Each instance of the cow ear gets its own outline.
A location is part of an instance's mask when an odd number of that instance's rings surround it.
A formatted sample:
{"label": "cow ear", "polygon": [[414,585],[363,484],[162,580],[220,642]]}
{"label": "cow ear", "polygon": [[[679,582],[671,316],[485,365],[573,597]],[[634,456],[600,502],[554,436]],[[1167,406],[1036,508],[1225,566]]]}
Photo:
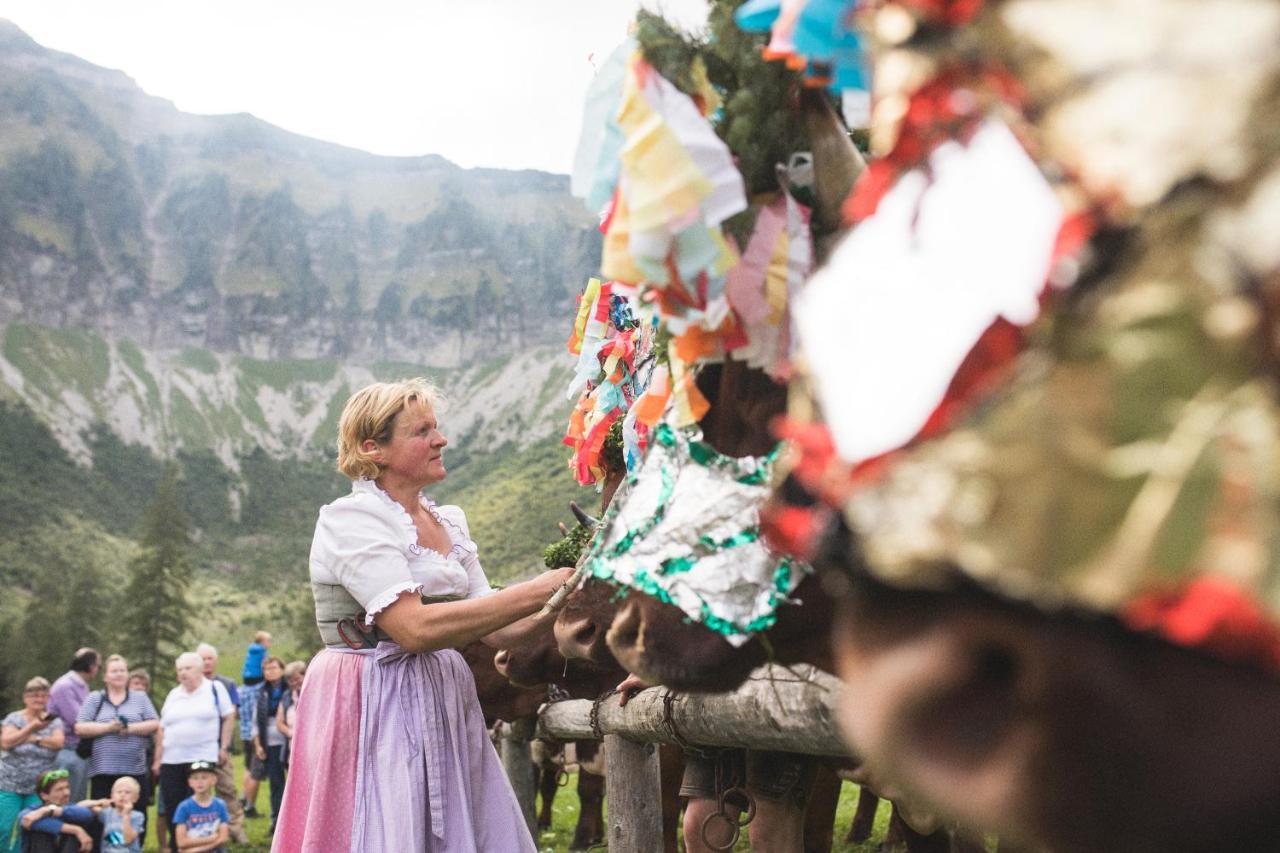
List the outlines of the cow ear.
{"label": "cow ear", "polygon": [[[1026,781],[1029,768],[1040,752],[1043,698],[1049,676],[1049,659],[1035,633],[1015,617],[959,610],[950,614],[903,615],[911,624],[885,619],[871,625],[845,606],[836,621],[834,649],[840,674],[848,687],[841,705],[841,722],[852,745],[864,757],[873,776],[925,807],[939,807],[961,822],[985,828],[1011,825],[1010,818],[1028,809]],[[956,791],[963,791],[963,814],[954,807]]]}

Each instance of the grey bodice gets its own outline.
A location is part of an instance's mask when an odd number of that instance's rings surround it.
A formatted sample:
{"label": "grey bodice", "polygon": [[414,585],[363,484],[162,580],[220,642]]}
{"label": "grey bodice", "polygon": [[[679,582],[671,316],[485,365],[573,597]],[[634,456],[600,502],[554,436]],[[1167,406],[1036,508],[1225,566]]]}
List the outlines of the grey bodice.
{"label": "grey bodice", "polygon": [[[359,603],[342,585],[313,582],[311,584],[315,602],[316,622],[322,640],[328,648],[349,648],[338,631],[338,623],[344,620],[363,623],[365,613]],[[387,634],[375,626],[369,626],[366,637],[374,643],[391,640]],[[422,596],[423,604],[464,600],[465,596]],[[352,631],[347,631],[348,636],[353,637]]]}

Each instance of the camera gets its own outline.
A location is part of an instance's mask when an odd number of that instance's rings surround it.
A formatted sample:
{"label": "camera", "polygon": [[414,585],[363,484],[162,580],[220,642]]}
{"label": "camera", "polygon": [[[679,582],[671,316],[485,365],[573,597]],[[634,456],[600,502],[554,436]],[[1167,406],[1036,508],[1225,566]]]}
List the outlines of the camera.
{"label": "camera", "polygon": [[116,718],[116,722],[119,724],[122,729],[127,727],[129,721],[122,715],[118,715]]}

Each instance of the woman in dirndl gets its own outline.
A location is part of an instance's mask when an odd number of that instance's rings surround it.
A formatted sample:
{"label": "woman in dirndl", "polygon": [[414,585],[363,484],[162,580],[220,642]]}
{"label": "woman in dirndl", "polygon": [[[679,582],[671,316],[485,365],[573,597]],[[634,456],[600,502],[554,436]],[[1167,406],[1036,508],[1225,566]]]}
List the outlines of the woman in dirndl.
{"label": "woman in dirndl", "polygon": [[352,492],[321,508],[309,559],[318,628],[326,646],[308,668],[298,704],[289,776],[272,848],[276,852],[349,850],[370,853],[536,851],[534,843],[487,733],[471,673],[455,648],[480,639],[497,648],[514,645],[540,625],[536,613],[573,570],[559,569],[496,592],[489,587],[460,508],[436,505],[421,492],[447,475],[442,455],[447,442],[436,421],[437,391],[422,379],[369,385],[348,399],[339,421],[338,468],[353,480]]}

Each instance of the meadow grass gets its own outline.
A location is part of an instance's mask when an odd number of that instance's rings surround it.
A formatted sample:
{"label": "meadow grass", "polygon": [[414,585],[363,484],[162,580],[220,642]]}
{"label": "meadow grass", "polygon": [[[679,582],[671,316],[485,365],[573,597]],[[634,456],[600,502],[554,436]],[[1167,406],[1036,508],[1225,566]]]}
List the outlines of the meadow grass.
{"label": "meadow grass", "polygon": [[[579,812],[575,775],[571,773],[566,786],[559,790],[553,806],[553,827],[539,834],[538,847],[540,853],[562,853],[569,849]],[[874,853],[885,834],[889,818],[889,805],[882,802],[876,818],[875,829],[870,841],[860,844],[845,844],[842,839],[847,832],[857,805],[858,787],[846,781],[842,788],[835,824],[833,853]],[[263,781],[258,792],[258,809],[262,817],[244,821],[250,841],[247,845],[229,844],[228,853],[264,853],[270,849],[269,824],[269,784]],[[158,851],[154,829],[155,813],[153,805],[148,814],[149,828],[145,851]],[[233,757],[237,787],[243,775],[244,755],[236,753]],[[735,849],[736,853],[750,850],[746,829]]]}

